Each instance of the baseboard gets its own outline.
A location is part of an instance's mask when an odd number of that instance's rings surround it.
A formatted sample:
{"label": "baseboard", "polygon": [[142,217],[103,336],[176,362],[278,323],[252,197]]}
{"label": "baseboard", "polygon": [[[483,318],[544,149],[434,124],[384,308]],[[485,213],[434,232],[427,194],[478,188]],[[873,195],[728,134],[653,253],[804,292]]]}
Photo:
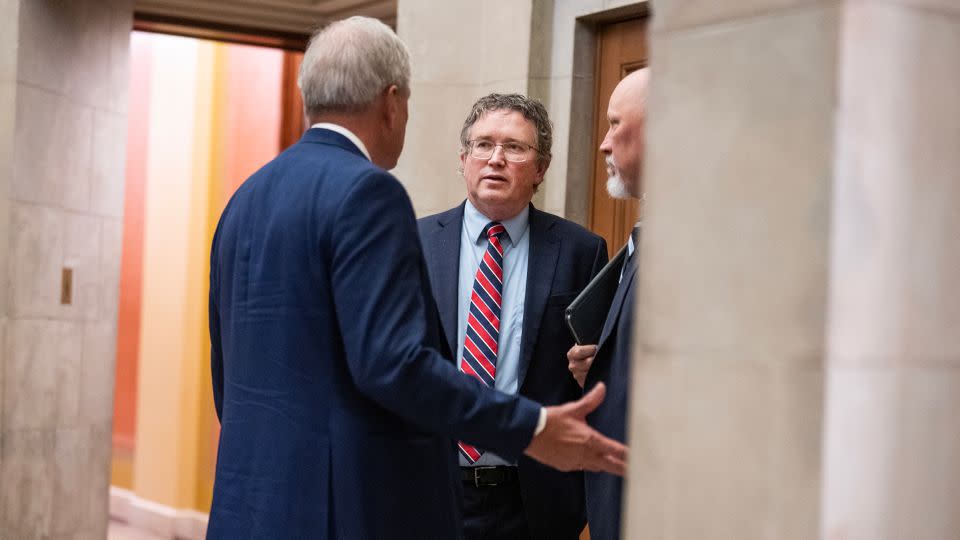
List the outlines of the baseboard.
{"label": "baseboard", "polygon": [[204,540],[206,534],[208,515],[198,511],[186,509],[177,509],[138,497],[132,492],[126,489],[110,486],[110,497],[109,512],[111,518],[171,540]]}

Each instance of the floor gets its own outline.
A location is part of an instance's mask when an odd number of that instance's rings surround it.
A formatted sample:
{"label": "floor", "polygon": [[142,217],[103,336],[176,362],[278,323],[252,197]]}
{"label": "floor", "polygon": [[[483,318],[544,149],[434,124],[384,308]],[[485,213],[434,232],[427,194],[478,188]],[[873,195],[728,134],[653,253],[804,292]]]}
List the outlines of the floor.
{"label": "floor", "polygon": [[108,540],[168,540],[164,538],[135,528],[123,523],[111,520],[108,529]]}

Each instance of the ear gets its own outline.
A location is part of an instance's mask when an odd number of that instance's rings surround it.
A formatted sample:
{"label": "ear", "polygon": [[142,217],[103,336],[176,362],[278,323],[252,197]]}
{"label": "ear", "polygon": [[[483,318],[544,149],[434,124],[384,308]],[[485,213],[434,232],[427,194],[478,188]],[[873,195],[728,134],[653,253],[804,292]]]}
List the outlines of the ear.
{"label": "ear", "polygon": [[550,164],[549,160],[538,160],[537,169],[537,178],[538,180],[536,184],[538,186],[543,182],[545,174]]}
{"label": "ear", "polygon": [[383,95],[385,105],[384,108],[384,120],[390,128],[395,128],[397,123],[401,122],[400,115],[400,109],[404,98],[403,93],[397,85],[391,85],[384,90]]}

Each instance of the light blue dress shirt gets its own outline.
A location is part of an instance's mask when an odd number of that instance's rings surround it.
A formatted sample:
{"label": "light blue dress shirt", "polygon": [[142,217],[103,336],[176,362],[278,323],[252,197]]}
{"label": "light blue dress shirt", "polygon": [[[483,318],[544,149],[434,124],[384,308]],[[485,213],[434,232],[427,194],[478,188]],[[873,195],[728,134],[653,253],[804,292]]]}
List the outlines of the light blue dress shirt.
{"label": "light blue dress shirt", "polygon": [[[623,276],[627,263],[629,259],[633,254],[636,248],[633,236],[633,230],[628,237],[628,247],[627,256],[624,260],[624,265],[621,269],[620,277],[618,282],[622,282]],[[641,227],[641,222],[637,221],[634,226],[634,229]]]}
{"label": "light blue dress shirt", "polygon": [[[495,388],[508,394],[516,394],[519,389],[519,367],[529,253],[529,207],[525,207],[516,217],[500,222],[506,229],[506,237],[500,237],[504,248],[503,263],[503,284]],[[467,317],[476,272],[489,242],[483,230],[491,221],[466,200],[461,235],[459,262],[457,348],[456,352],[458,365],[462,357],[463,345],[466,335]],[[485,452],[475,466],[514,465],[489,452]],[[470,464],[460,455],[460,465],[465,466]]]}

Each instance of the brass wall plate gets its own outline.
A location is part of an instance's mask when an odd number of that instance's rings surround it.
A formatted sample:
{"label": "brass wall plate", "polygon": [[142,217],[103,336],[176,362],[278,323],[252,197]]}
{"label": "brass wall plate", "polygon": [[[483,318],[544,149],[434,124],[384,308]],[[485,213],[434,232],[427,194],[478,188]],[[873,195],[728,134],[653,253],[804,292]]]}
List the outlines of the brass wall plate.
{"label": "brass wall plate", "polygon": [[70,305],[72,302],[72,279],[73,269],[65,266],[62,270],[61,292],[61,296],[60,300],[62,305]]}

